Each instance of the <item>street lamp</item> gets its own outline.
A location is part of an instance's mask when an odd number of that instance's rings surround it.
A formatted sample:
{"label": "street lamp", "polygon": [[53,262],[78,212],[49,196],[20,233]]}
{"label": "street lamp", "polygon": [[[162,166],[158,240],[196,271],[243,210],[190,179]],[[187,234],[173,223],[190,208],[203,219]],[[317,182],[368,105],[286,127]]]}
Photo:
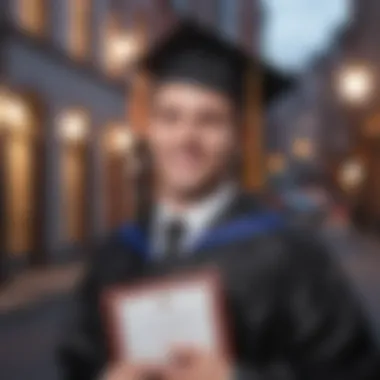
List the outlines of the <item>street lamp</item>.
{"label": "street lamp", "polygon": [[340,170],[340,183],[344,190],[349,191],[353,191],[357,190],[364,181],[366,176],[365,168],[362,162],[358,159],[350,159],[343,164]]}
{"label": "street lamp", "polygon": [[25,129],[29,124],[30,118],[30,113],[27,106],[21,97],[5,89],[0,89],[0,128],[15,131],[13,130],[21,131]]}
{"label": "street lamp", "polygon": [[118,75],[123,73],[125,69],[129,69],[138,57],[140,50],[140,44],[138,39],[133,35],[118,31],[111,33],[111,34],[107,40],[106,47],[106,64],[111,75]]}
{"label": "street lamp", "polygon": [[58,117],[58,134],[64,141],[69,143],[76,144],[83,142],[87,136],[88,132],[88,114],[84,110],[80,109],[71,109],[61,113]]}
{"label": "street lamp", "polygon": [[364,104],[369,101],[374,91],[374,76],[372,71],[369,67],[362,65],[351,65],[353,66],[348,66],[340,70],[338,74],[337,80],[337,84],[339,95],[346,101],[351,104],[358,105]]}
{"label": "street lamp", "polygon": [[137,40],[130,36],[122,34],[117,35],[110,39],[109,51],[112,58],[115,62],[121,62],[125,63],[132,60],[136,57],[138,51],[138,47]]}
{"label": "street lamp", "polygon": [[112,152],[116,154],[122,154],[129,153],[133,146],[134,141],[134,137],[130,129],[123,125],[114,125],[109,132],[108,139],[107,144],[108,142],[108,149]]}
{"label": "street lamp", "polygon": [[293,154],[296,158],[303,160],[306,160],[311,159],[314,153],[314,148],[312,142],[309,138],[303,137],[299,137],[294,140],[292,148]]}

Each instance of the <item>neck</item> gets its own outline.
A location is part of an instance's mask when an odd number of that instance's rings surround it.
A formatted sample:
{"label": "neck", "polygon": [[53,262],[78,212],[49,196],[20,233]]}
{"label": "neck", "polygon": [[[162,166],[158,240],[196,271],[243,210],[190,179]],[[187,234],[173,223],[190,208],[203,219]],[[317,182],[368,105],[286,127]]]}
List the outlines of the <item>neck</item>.
{"label": "neck", "polygon": [[230,181],[225,181],[207,189],[203,189],[195,192],[181,192],[168,188],[162,187],[158,194],[158,203],[162,202],[166,204],[173,210],[180,212],[182,212],[193,207],[195,205],[203,201],[219,191],[219,189],[229,186],[234,184]]}

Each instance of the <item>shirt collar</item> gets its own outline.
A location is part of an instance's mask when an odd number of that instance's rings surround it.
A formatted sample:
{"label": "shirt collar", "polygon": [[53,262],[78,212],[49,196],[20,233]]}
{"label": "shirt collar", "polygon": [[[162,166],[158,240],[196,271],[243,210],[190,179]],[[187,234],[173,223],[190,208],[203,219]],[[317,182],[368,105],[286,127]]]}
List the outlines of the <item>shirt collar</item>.
{"label": "shirt collar", "polygon": [[168,223],[179,218],[185,224],[186,230],[186,235],[184,245],[189,247],[196,242],[226,208],[238,192],[238,186],[234,183],[224,183],[212,193],[198,202],[192,205],[189,209],[179,213],[172,209],[167,203],[163,202],[157,204],[155,210],[153,220],[153,241],[154,251],[160,251],[163,229]]}
{"label": "shirt collar", "polygon": [[158,204],[156,210],[156,218],[161,222],[166,222],[177,219],[180,219],[191,229],[199,227],[201,229],[207,226],[221,212],[225,210],[225,208],[233,198],[237,192],[237,186],[232,183],[228,183],[221,186],[211,194],[191,206],[189,209],[179,213],[174,211],[167,203],[163,202]]}

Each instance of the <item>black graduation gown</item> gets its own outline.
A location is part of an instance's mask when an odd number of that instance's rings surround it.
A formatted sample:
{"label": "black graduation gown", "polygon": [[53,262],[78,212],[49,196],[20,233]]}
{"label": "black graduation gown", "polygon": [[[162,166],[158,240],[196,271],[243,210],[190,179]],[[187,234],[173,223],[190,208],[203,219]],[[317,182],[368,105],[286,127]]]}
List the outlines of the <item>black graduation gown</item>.
{"label": "black graduation gown", "polygon": [[109,355],[107,347],[99,298],[103,290],[112,285],[133,283],[153,274],[159,276],[183,270],[195,271],[211,263],[218,267],[222,275],[232,343],[236,359],[236,365],[241,371],[237,378],[264,380],[338,379],[359,380],[379,379],[377,349],[371,338],[367,321],[341,270],[318,240],[307,232],[296,231],[276,215],[259,210],[255,201],[245,196],[239,196],[197,249],[189,257],[154,264],[147,258],[143,230],[125,226],[110,237],[97,248],[85,280],[78,294],[78,302],[72,324],[59,348],[59,358],[65,380],[91,380],[96,378],[105,366]]}

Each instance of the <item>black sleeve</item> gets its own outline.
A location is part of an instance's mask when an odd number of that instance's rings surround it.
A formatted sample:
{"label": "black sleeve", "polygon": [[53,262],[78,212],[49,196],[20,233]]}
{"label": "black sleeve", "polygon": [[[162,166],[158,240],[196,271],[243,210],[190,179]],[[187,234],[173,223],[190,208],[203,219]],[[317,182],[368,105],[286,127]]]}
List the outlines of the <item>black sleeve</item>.
{"label": "black sleeve", "polygon": [[109,355],[104,328],[104,319],[100,297],[103,290],[114,283],[127,282],[131,277],[131,273],[139,273],[133,263],[128,259],[128,255],[120,245],[119,240],[112,237],[95,248],[90,259],[86,273],[83,280],[75,294],[73,305],[68,323],[63,332],[63,337],[58,347],[58,362],[62,380],[92,380],[97,379],[107,362]]}
{"label": "black sleeve", "polygon": [[[321,239],[307,233],[295,232],[287,232],[277,247],[264,253],[263,263],[266,259],[271,271],[260,268],[262,276],[259,281],[253,281],[255,288],[251,288],[251,295],[248,309],[249,325],[251,326],[252,340],[260,340],[250,358],[241,369],[237,363],[236,380],[375,380],[380,378],[378,349],[374,342],[368,321],[361,303],[342,268],[330,254]],[[260,313],[265,314],[260,323]],[[272,305],[263,309],[260,305]],[[259,282],[261,287],[258,292]]]}
{"label": "black sleeve", "polygon": [[327,249],[322,239],[305,232],[296,231],[289,234],[286,243],[286,251],[280,276],[284,291],[282,295],[283,320],[287,321],[290,334],[284,338],[284,354],[286,361],[293,370],[296,379],[317,379],[372,380],[380,378],[378,349],[375,344],[368,320],[358,296],[342,267]]}
{"label": "black sleeve", "polygon": [[101,280],[99,271],[104,253],[103,248],[96,251],[88,264],[84,278],[74,296],[72,308],[68,322],[64,328],[62,339],[58,347],[58,355],[59,369],[63,380],[94,380],[105,364],[106,354],[104,348],[104,342],[102,334],[102,326],[98,303],[101,289]]}

